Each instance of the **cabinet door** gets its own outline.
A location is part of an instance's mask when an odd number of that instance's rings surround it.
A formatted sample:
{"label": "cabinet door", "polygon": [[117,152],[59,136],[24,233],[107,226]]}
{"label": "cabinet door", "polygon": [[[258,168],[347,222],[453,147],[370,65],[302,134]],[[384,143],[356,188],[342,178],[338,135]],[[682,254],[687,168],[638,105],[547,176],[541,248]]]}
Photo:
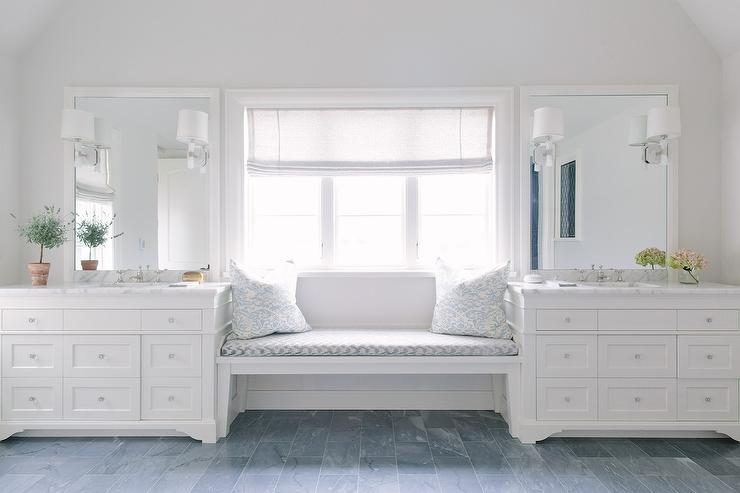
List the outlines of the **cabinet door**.
{"label": "cabinet door", "polygon": [[677,315],[675,310],[658,310],[650,309],[628,310],[621,309],[619,310],[599,310],[598,315],[599,330],[675,330],[677,327]]}
{"label": "cabinet door", "polygon": [[168,420],[201,419],[201,378],[165,378],[154,377],[142,379],[142,419],[159,419]]}
{"label": "cabinet door", "polygon": [[676,377],[676,336],[619,336],[599,336],[598,341],[599,351],[599,377]]}
{"label": "cabinet door", "polygon": [[81,331],[115,331],[140,330],[141,326],[141,312],[138,310],[121,310],[117,309],[113,310],[91,309],[71,309],[64,311],[64,326],[65,330]]}
{"label": "cabinet door", "polygon": [[740,378],[740,336],[719,336],[678,336],[679,348],[678,352],[679,356],[678,373],[679,378]]}
{"label": "cabinet door", "polygon": [[573,310],[569,309],[563,310],[557,309],[549,309],[545,310],[537,310],[537,330],[597,330],[597,312],[594,310]]}
{"label": "cabinet door", "polygon": [[62,418],[62,378],[2,378],[2,415],[4,420],[49,420]]}
{"label": "cabinet door", "polygon": [[605,378],[599,378],[599,420],[645,421],[650,420],[675,420],[677,415],[676,410],[676,379],[660,379],[638,378],[631,379]]}
{"label": "cabinet door", "polygon": [[549,336],[537,335],[537,376],[542,377],[596,377],[597,367],[597,341],[596,336]]}
{"label": "cabinet door", "polygon": [[64,336],[64,377],[138,377],[140,373],[140,335],[93,335],[73,336]]}
{"label": "cabinet door", "polygon": [[3,335],[0,339],[2,343],[2,371],[3,377],[62,377],[62,336],[52,335]]}
{"label": "cabinet door", "polygon": [[138,420],[140,415],[140,384],[138,378],[64,378],[64,418],[71,420]]}
{"label": "cabinet door", "polygon": [[678,420],[711,421],[738,421],[738,381],[734,379],[725,380],[697,379],[680,379],[678,383]]}
{"label": "cabinet door", "polygon": [[63,316],[61,310],[29,309],[12,309],[2,311],[2,331],[19,331],[23,330],[36,331],[58,331],[63,330]]}
{"label": "cabinet door", "polygon": [[201,376],[201,335],[145,335],[143,337],[142,370],[144,376],[197,377]]}
{"label": "cabinet door", "polygon": [[597,420],[597,379],[593,378],[537,378],[537,419],[542,420]]}
{"label": "cabinet door", "polygon": [[678,315],[678,325],[679,329],[684,330],[708,329],[711,330],[738,330],[738,310],[679,310]]}

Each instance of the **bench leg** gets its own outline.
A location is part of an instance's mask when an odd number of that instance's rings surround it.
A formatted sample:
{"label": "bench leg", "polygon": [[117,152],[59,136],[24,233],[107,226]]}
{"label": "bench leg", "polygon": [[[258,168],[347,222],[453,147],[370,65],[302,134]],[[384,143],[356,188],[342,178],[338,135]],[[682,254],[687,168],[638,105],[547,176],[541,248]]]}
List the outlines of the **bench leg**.
{"label": "bench leg", "polygon": [[521,379],[519,366],[511,370],[507,374],[507,386],[506,391],[508,407],[508,413],[510,434],[514,437],[519,437],[519,423],[522,415],[521,404]]}
{"label": "bench leg", "polygon": [[230,422],[231,395],[232,397],[231,384],[232,379],[231,372],[231,365],[227,364],[219,364],[217,368],[217,417],[216,417],[218,437],[224,437],[229,433]]}

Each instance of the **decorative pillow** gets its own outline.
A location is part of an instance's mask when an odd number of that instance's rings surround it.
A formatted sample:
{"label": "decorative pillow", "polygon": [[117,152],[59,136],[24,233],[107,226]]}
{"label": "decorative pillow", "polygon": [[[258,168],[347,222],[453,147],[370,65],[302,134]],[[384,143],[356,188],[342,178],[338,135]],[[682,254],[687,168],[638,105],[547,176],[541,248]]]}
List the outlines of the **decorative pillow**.
{"label": "decorative pillow", "polygon": [[232,260],[230,268],[232,286],[233,314],[233,333],[240,338],[247,339],[265,336],[274,333],[291,333],[304,332],[311,329],[297,305],[295,295],[297,276],[295,266],[290,262],[285,262],[264,278],[249,274],[241,269]]}
{"label": "decorative pillow", "polygon": [[476,336],[494,338],[511,339],[512,335],[511,330],[507,323],[503,307],[504,295],[507,287],[510,264],[498,266],[491,270],[468,279],[464,279],[461,273],[438,259],[436,275],[436,304],[430,332],[445,334]]}

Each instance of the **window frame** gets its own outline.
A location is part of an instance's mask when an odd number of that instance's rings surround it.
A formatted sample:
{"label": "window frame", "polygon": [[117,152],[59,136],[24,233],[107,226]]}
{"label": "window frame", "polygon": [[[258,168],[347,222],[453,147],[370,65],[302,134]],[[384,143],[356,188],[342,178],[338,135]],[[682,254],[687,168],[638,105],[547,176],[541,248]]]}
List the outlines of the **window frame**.
{"label": "window frame", "polygon": [[[515,149],[513,111],[515,97],[514,88],[478,87],[474,88],[373,89],[284,89],[262,90],[227,90],[225,94],[225,163],[222,202],[223,218],[222,265],[228,265],[228,259],[244,262],[246,221],[248,217],[245,183],[245,108],[306,108],[431,107],[459,106],[464,107],[494,106],[495,110],[494,143],[494,169],[491,175],[492,185],[490,191],[496,200],[490,201],[489,234],[496,232],[494,240],[490,245],[492,262],[511,260],[515,270],[519,263],[518,233],[512,229],[519,221],[512,218],[519,199],[519,175],[513,153]],[[429,275],[428,266],[420,266],[417,260],[417,245],[419,236],[418,183],[416,177],[406,177],[405,222],[406,229],[405,266],[337,267],[333,265],[335,221],[333,207],[333,179],[325,176],[321,181],[322,213],[322,260],[319,266],[306,268],[300,275],[376,275],[380,274]]]}

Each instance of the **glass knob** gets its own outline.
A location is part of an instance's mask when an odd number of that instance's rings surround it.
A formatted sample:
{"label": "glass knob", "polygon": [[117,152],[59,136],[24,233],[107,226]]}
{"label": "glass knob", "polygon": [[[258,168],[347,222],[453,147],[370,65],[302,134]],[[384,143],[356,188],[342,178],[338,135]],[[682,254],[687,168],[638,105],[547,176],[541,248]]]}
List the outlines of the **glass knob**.
{"label": "glass knob", "polygon": [[36,359],[37,357],[37,355],[33,353],[29,353],[28,357],[30,358],[28,359]]}
{"label": "glass knob", "polygon": [[637,397],[634,397],[634,400],[637,404],[638,403],[642,400],[641,399],[639,396],[635,396]]}
{"label": "glass knob", "polygon": [[636,360],[639,360],[641,357],[642,356],[638,353],[634,355],[634,359]]}
{"label": "glass knob", "polygon": [[708,403],[711,402],[711,397],[707,396],[704,400]]}
{"label": "glass knob", "polygon": [[27,399],[31,402],[35,402],[36,400],[37,399],[33,396],[31,396]]}
{"label": "glass knob", "polygon": [[571,317],[565,317],[564,319],[565,323],[570,323],[571,321]]}
{"label": "glass knob", "polygon": [[105,358],[105,357],[104,353],[99,353],[97,357],[99,358],[97,359],[101,359],[101,360]]}
{"label": "glass knob", "polygon": [[174,324],[175,322],[175,318],[173,317],[169,317],[168,319],[168,323],[170,324]]}
{"label": "glass knob", "polygon": [[173,359],[175,358],[175,354],[173,353],[169,353],[168,356],[169,359]]}
{"label": "glass knob", "polygon": [[569,396],[565,396],[564,399],[565,402],[568,403],[572,400],[571,399]]}
{"label": "glass knob", "polygon": [[172,395],[171,394],[168,398],[169,403],[170,402],[173,402],[175,399],[176,398]]}
{"label": "glass knob", "polygon": [[709,325],[710,324],[714,321],[713,320],[711,317],[707,317],[709,318],[706,318],[706,321]]}
{"label": "glass knob", "polygon": [[100,396],[97,398],[98,402],[102,402],[100,403],[104,402],[105,398],[102,396]]}
{"label": "glass knob", "polygon": [[571,357],[572,356],[568,353],[565,353],[563,356],[564,359],[570,359]]}
{"label": "glass knob", "polygon": [[36,324],[37,320],[37,319],[33,317],[29,317],[28,319],[28,323],[31,324]]}
{"label": "glass knob", "polygon": [[711,360],[713,359],[713,354],[710,353],[706,355],[706,359]]}

